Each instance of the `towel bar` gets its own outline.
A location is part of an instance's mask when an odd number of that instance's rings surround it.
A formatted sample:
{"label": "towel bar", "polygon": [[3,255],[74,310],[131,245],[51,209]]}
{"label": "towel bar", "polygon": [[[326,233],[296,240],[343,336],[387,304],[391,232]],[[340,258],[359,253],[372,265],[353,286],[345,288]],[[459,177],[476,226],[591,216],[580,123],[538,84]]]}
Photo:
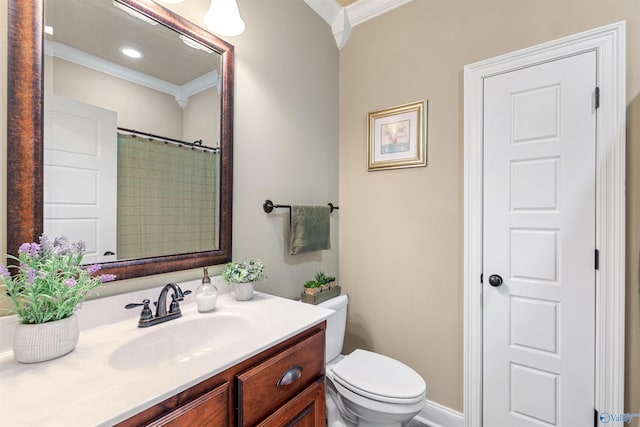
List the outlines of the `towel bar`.
{"label": "towel bar", "polygon": [[[286,208],[290,210],[291,210],[291,205],[285,205],[275,204],[270,200],[267,199],[263,204],[263,208],[266,213],[270,213],[274,210],[272,209],[282,208]],[[335,206],[331,203],[327,203],[330,208],[330,212],[331,214],[334,210],[338,210],[340,208],[337,206]]]}

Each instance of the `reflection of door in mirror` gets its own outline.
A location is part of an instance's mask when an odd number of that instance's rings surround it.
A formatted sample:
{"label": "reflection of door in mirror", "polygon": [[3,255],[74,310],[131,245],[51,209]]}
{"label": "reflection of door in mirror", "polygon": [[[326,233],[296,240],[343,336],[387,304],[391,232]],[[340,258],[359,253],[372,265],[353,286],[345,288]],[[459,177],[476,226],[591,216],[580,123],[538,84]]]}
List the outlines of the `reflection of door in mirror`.
{"label": "reflection of door in mirror", "polygon": [[72,241],[84,240],[86,246],[85,263],[114,261],[116,246],[116,190],[117,186],[116,143],[117,116],[115,112],[48,93],[45,97],[44,120],[44,231],[49,236],[65,235]]}
{"label": "reflection of door in mirror", "polygon": [[[133,129],[165,138],[190,142],[202,141],[202,145],[218,150],[220,134],[220,74],[221,58],[219,54],[155,22],[127,12],[110,0],[45,0],[45,23],[50,29],[44,37],[45,63],[44,86],[46,99],[65,99],[66,104],[88,105],[86,110],[111,110],[117,123],[108,126],[115,147],[117,128]],[[87,245],[87,263],[134,259],[215,250],[219,248],[219,177],[217,167],[202,182],[215,199],[206,201],[209,210],[205,212],[200,204],[192,204],[198,197],[182,198],[186,191],[174,185],[166,187],[168,193],[148,192],[144,196],[154,198],[140,203],[135,211],[138,218],[131,223],[131,208],[119,206],[122,196],[113,194],[113,190],[98,189],[99,181],[122,190],[120,160],[122,144],[118,143],[118,171],[114,178],[105,178],[105,160],[99,160],[96,168],[79,168],[70,175],[70,170],[58,167],[74,160],[56,159],[57,164],[46,166],[44,181],[45,212],[44,231],[52,235],[66,234],[71,240],[84,240]],[[187,161],[199,162],[203,156],[186,156],[172,181],[185,181],[193,178],[179,171],[192,171],[202,167]],[[71,150],[48,147],[54,132],[45,118],[44,143],[48,158],[55,151],[58,158]],[[67,146],[82,133],[83,114],[71,113],[82,124],[75,129],[67,128],[60,144]],[[194,221],[186,221],[180,211],[192,213],[198,210],[199,218],[212,219],[205,229]],[[159,166],[139,169],[136,179],[142,182],[149,178],[143,172],[172,167],[164,163]],[[133,58],[122,55],[123,47],[132,47],[140,51],[141,57]],[[103,198],[107,193],[113,202],[106,214],[101,211],[107,203]],[[88,207],[92,202],[101,207],[88,214]],[[207,164],[219,164],[218,156]],[[129,213],[126,220],[120,214],[125,210]],[[84,141],[84,147],[93,146],[91,142]],[[153,145],[148,139],[138,138],[148,144]],[[112,231],[103,231],[110,226]]]}

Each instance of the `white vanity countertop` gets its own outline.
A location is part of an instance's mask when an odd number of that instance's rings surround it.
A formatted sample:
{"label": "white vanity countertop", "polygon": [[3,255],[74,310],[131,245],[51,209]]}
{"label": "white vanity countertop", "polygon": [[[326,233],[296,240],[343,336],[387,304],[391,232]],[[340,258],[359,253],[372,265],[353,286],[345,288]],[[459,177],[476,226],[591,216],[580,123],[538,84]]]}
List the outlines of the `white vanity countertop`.
{"label": "white vanity countertop", "polygon": [[[238,302],[229,294],[219,295],[216,311],[204,314],[198,313],[194,302],[181,302],[183,317],[146,328],[137,328],[137,317],[81,330],[79,343],[74,351],[60,358],[36,364],[22,364],[15,361],[11,350],[0,354],[0,424],[7,427],[30,426],[81,426],[110,425],[119,422],[268,348],[326,319],[332,310],[257,292],[252,301]],[[178,362],[129,370],[115,369],[109,361],[118,348],[150,333],[162,334],[161,330],[175,324],[205,317],[219,317],[240,316],[251,324],[240,336],[232,338],[229,345],[216,345],[212,351],[200,351]],[[140,364],[146,354],[136,354],[134,364]],[[185,299],[195,301],[193,294]],[[208,330],[201,330],[204,337]],[[158,350],[150,347],[149,352]]]}

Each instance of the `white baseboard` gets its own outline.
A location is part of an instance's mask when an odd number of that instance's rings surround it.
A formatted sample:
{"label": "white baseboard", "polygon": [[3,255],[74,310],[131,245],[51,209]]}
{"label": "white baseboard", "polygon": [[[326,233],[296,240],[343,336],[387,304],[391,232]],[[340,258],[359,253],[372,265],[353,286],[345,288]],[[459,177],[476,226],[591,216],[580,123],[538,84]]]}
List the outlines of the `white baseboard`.
{"label": "white baseboard", "polygon": [[427,400],[425,407],[414,419],[431,427],[464,427],[464,414],[434,402]]}

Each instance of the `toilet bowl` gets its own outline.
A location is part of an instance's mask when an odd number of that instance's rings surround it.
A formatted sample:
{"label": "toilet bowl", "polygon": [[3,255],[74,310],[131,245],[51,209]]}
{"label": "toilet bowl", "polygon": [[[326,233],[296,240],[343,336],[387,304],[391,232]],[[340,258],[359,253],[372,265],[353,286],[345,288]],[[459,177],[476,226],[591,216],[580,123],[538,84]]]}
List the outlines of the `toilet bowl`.
{"label": "toilet bowl", "polygon": [[346,324],[346,311],[348,300],[347,295],[341,295],[319,304],[336,312],[327,319],[326,340],[327,414],[327,427],[374,426],[399,427],[407,423],[422,410],[426,402],[426,385],[423,379],[410,367],[395,359],[369,351],[358,349],[347,355],[340,355]]}

